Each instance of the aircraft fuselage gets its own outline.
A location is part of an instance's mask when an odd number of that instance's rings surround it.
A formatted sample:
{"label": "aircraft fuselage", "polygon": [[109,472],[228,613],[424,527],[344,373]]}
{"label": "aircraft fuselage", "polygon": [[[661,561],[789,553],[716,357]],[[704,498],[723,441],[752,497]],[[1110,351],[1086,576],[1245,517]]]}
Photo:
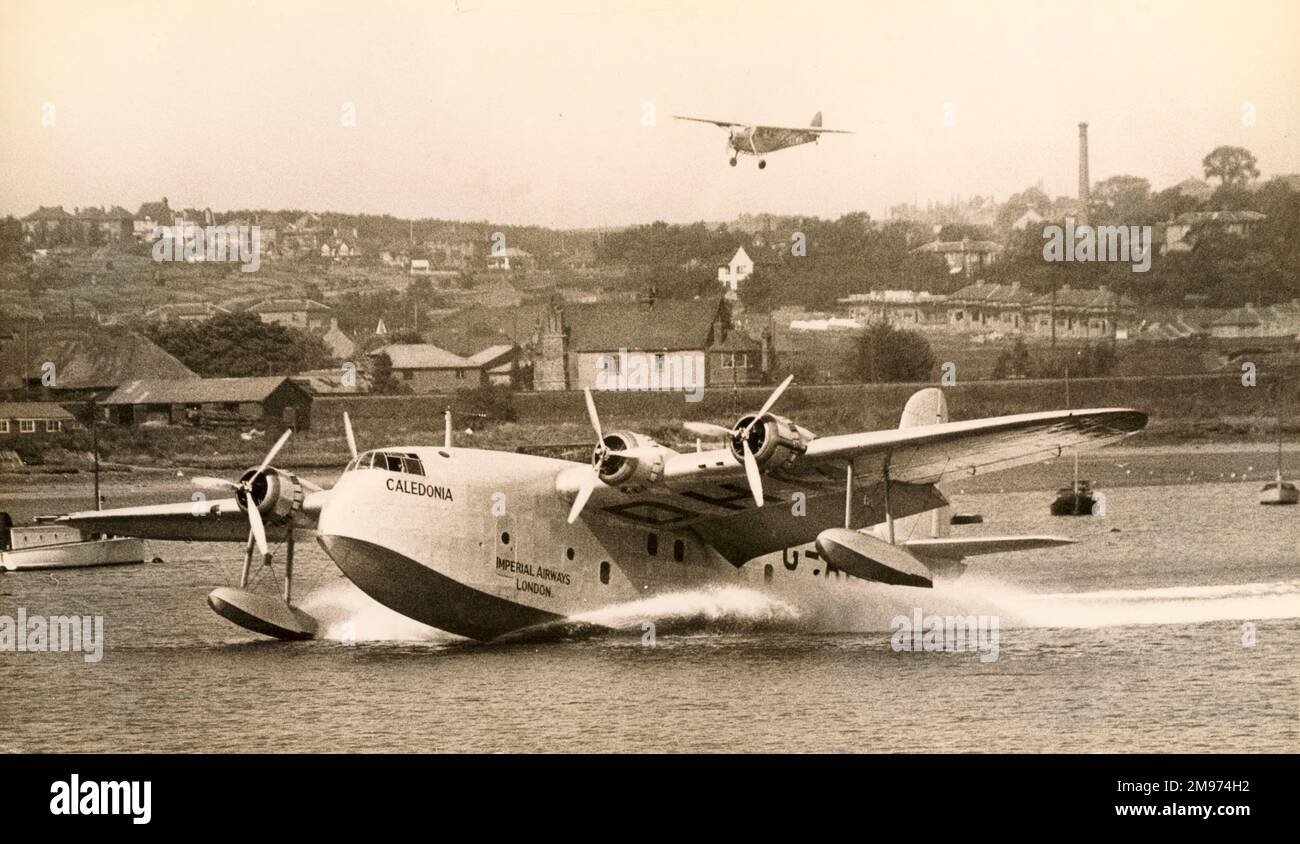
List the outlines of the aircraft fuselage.
{"label": "aircraft fuselage", "polygon": [[349,466],[332,490],[319,522],[319,542],[344,574],[371,597],[406,616],[453,633],[482,640],[641,598],[711,586],[740,585],[772,590],[782,596],[803,598],[828,586],[868,591],[881,588],[834,570],[819,559],[811,545],[767,555],[736,567],[690,531],[622,523],[596,517],[566,522],[568,504],[554,492],[555,474],[572,463],[536,456],[456,448],[395,448],[382,451],[408,453],[421,474],[378,468]]}

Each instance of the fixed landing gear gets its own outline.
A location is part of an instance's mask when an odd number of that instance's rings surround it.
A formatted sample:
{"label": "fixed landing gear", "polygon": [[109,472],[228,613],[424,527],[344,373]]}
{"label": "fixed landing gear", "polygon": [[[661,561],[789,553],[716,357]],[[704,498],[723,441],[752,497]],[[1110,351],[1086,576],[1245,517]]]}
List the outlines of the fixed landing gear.
{"label": "fixed landing gear", "polygon": [[758,169],[763,170],[766,166],[766,162],[764,159],[760,159],[758,163]]}

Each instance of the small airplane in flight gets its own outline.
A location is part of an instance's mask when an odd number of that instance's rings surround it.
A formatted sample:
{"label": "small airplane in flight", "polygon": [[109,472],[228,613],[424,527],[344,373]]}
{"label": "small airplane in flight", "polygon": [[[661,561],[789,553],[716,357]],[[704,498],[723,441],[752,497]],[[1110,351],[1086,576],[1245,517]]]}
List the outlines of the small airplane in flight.
{"label": "small airplane in flight", "polygon": [[729,162],[732,167],[737,166],[739,154],[749,154],[759,158],[758,169],[766,168],[765,154],[808,143],[816,143],[822,134],[851,134],[852,131],[822,128],[822,113],[817,111],[808,127],[784,127],[746,124],[678,115],[674,115],[675,119],[709,123],[728,130],[727,150],[730,155]]}
{"label": "small airplane in flight", "polygon": [[[772,410],[792,379],[788,377],[759,409],[724,430],[722,447],[679,452],[635,431],[604,432],[590,390],[584,397],[597,440],[589,464],[520,453],[452,447],[449,417],[443,446],[395,446],[359,452],[347,414],[343,426],[352,458],[332,488],[326,490],[272,464],[291,434],[286,430],[260,464],[233,481],[196,477],[200,489],[233,492],[228,498],[70,513],[54,521],[106,533],[168,540],[244,542],[246,555],[238,587],[214,588],[207,601],[218,614],[247,630],[282,639],[309,639],[318,633],[317,620],[292,603],[294,542],[314,538],[347,578],[378,602],[424,624],[481,641],[545,630],[590,610],[680,590],[737,585],[764,591],[811,612],[849,600],[880,598],[874,590],[932,586],[935,578],[960,575],[967,556],[1068,544],[1071,540],[1047,536],[951,538],[938,527],[949,506],[939,483],[1057,457],[1067,450],[1111,444],[1145,427],[1147,414],[1128,409],[1063,410],[949,422],[945,396],[937,387],[920,390],[908,401],[898,429],[821,437]],[[248,588],[255,558],[272,567],[271,541],[285,543],[283,592],[271,595]],[[935,520],[929,537],[897,541],[894,521],[924,514]]]}

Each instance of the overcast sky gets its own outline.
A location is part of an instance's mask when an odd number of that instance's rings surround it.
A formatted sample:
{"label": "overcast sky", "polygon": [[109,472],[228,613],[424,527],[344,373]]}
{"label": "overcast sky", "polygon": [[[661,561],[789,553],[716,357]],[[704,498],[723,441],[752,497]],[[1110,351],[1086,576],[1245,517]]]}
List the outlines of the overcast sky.
{"label": "overcast sky", "polygon": [[[566,226],[730,219],[747,210],[834,216],[861,209],[881,217],[891,204],[984,194],[1003,198],[1040,180],[1052,196],[1076,193],[1076,123],[1089,120],[1092,180],[1124,172],[1147,177],[1158,190],[1200,171],[1201,157],[1217,144],[1243,145],[1257,154],[1264,176],[1300,171],[1300,2],[841,2],[516,2],[432,0],[425,2],[249,2],[0,0],[0,213],[27,214],[40,204],[127,206],[167,195],[173,206],[296,208]],[[771,155],[761,174],[752,159],[727,167],[723,130],[671,119],[672,113],[802,126],[820,109],[828,126],[857,132]],[[653,104],[655,125],[644,126],[647,104]],[[351,102],[356,126],[343,125]]]}

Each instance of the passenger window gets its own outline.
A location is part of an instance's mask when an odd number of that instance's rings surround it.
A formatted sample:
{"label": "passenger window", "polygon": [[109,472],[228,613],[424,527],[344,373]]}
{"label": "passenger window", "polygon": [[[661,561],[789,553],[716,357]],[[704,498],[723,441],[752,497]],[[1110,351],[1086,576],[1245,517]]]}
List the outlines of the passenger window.
{"label": "passenger window", "polygon": [[599,569],[599,578],[601,584],[609,584],[610,568],[610,563],[606,561],[601,561]]}
{"label": "passenger window", "polygon": [[685,543],[680,539],[674,540],[673,551],[674,559],[678,562],[683,562],[685,558]]}
{"label": "passenger window", "polygon": [[647,553],[652,556],[657,555],[658,541],[657,534],[651,533],[647,535],[646,543]]}

